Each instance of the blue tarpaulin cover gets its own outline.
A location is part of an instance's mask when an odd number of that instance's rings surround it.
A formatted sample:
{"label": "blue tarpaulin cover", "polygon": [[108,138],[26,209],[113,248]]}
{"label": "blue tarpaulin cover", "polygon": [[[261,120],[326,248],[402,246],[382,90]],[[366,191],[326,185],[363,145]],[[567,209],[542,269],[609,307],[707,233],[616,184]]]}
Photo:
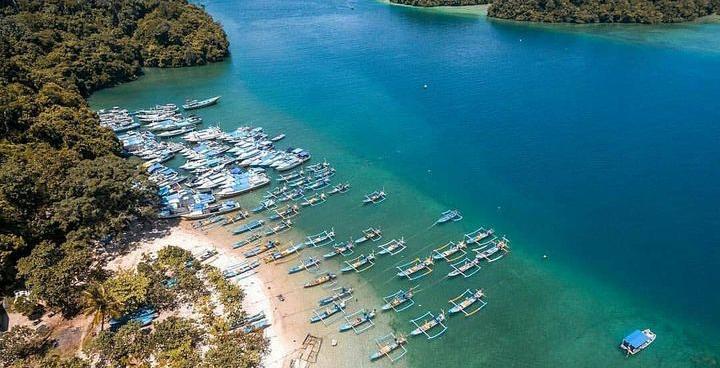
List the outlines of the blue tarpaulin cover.
{"label": "blue tarpaulin cover", "polygon": [[624,338],[624,341],[629,345],[634,348],[638,348],[648,340],[648,338],[643,332],[639,330],[636,330]]}

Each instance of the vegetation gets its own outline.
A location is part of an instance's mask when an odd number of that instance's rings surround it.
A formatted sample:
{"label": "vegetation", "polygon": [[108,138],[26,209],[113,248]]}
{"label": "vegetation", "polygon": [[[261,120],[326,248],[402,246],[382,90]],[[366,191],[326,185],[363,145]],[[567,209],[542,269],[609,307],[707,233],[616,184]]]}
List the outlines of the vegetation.
{"label": "vegetation", "polygon": [[464,6],[477,5],[488,4],[491,0],[389,0],[393,3],[413,6],[424,7],[447,6]]}
{"label": "vegetation", "polygon": [[494,0],[487,14],[492,17],[524,21],[582,23],[671,23],[688,21],[718,12],[720,8],[720,0],[608,0]]}
{"label": "vegetation", "polygon": [[113,243],[129,224],[150,218],[157,200],[154,189],[134,163],[123,158],[120,144],[110,130],[99,127],[98,118],[88,107],[85,98],[95,90],[137,78],[143,66],[174,67],[196,65],[219,60],[227,55],[228,42],[222,28],[203,11],[185,0],[17,0],[0,3],[0,117],[0,284],[5,294],[23,285],[30,290],[33,300],[67,316],[78,313],[83,290],[94,281],[101,282],[107,275],[101,272],[106,246]]}

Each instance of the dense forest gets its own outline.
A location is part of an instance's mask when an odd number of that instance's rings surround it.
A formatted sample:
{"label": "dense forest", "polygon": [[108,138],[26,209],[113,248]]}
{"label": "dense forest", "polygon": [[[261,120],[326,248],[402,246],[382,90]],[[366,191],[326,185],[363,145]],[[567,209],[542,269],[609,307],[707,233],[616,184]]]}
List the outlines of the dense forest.
{"label": "dense forest", "polygon": [[486,4],[490,2],[490,0],[389,0],[393,3],[414,6],[423,7],[446,6],[460,6],[479,5]]}
{"label": "dense forest", "polygon": [[23,309],[41,308],[68,316],[77,315],[83,307],[82,295],[90,285],[112,277],[103,268],[106,251],[130,224],[137,224],[152,217],[157,199],[155,190],[134,162],[122,157],[121,146],[111,131],[100,127],[97,116],[90,110],[85,99],[93,91],[137,78],[143,66],[173,67],[199,65],[224,59],[228,52],[228,42],[221,26],[201,9],[182,0],[16,0],[0,2],[0,176],[0,285],[5,296],[18,288],[30,291],[30,297]]}
{"label": "dense forest", "polygon": [[494,0],[487,14],[492,17],[524,21],[579,23],[669,23],[689,21],[718,12],[720,8],[720,0]]}

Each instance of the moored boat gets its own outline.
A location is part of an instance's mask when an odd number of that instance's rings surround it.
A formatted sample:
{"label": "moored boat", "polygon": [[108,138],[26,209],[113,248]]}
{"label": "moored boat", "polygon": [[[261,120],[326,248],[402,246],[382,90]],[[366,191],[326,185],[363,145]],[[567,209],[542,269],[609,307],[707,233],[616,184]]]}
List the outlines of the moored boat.
{"label": "moored boat", "polygon": [[213,105],[217,103],[221,96],[216,96],[207,99],[201,100],[190,100],[188,101],[184,104],[182,106],[184,110],[190,110],[202,108],[207,107]]}
{"label": "moored boat", "polygon": [[641,351],[645,349],[656,340],[656,334],[649,329],[645,329],[643,330],[636,330],[626,336],[621,343],[619,347],[626,352],[627,355],[634,355]]}
{"label": "moored boat", "polygon": [[337,278],[337,275],[329,272],[316,278],[304,284],[304,288],[309,288],[324,284],[325,283],[329,282]]}

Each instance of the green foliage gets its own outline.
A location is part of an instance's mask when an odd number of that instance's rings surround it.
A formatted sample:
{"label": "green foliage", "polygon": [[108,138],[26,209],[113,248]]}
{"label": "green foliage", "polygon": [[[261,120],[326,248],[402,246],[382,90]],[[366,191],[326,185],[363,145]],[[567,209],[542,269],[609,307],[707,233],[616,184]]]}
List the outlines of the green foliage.
{"label": "green foliage", "polygon": [[36,355],[43,354],[49,348],[46,335],[40,334],[26,326],[14,326],[11,330],[4,333],[0,333],[0,366],[7,367]]}
{"label": "green foliage", "polygon": [[197,349],[202,339],[203,331],[195,325],[193,321],[188,319],[175,317],[169,317],[169,318],[155,325],[154,330],[150,338],[150,342],[161,366],[196,368],[201,360],[200,355]]}
{"label": "green foliage", "polygon": [[30,317],[40,314],[42,314],[42,306],[40,306],[34,298],[27,296],[20,296],[15,298],[11,299],[12,302],[11,306],[11,310],[18,313],[22,314],[23,316]]}
{"label": "green foliage", "polygon": [[148,365],[147,361],[151,352],[150,343],[149,345],[150,338],[146,330],[142,330],[140,325],[134,321],[121,327],[116,332],[102,331],[90,345],[88,351],[97,361],[97,367],[122,367],[143,365]]}
{"label": "green foliage", "polygon": [[107,291],[105,287],[102,283],[94,282],[82,292],[83,311],[86,316],[93,316],[91,328],[99,324],[101,328],[103,332],[105,319],[109,316],[116,318],[120,316],[122,306]]}
{"label": "green foliage", "polygon": [[252,334],[228,334],[227,335],[215,337],[213,346],[206,352],[202,367],[207,368],[216,368],[231,367],[242,368],[259,367],[262,356],[268,343],[263,338],[261,334],[254,333]]}
{"label": "green foliage", "polygon": [[146,304],[148,292],[151,284],[151,279],[142,274],[127,270],[118,271],[113,277],[107,279],[103,285],[109,296],[116,303],[120,306],[120,313],[131,313]]}
{"label": "green foliage", "polygon": [[494,0],[487,14],[492,17],[525,21],[548,22],[587,23],[670,23],[687,21],[718,12],[720,8],[720,0],[622,0],[618,1],[602,0]]}

